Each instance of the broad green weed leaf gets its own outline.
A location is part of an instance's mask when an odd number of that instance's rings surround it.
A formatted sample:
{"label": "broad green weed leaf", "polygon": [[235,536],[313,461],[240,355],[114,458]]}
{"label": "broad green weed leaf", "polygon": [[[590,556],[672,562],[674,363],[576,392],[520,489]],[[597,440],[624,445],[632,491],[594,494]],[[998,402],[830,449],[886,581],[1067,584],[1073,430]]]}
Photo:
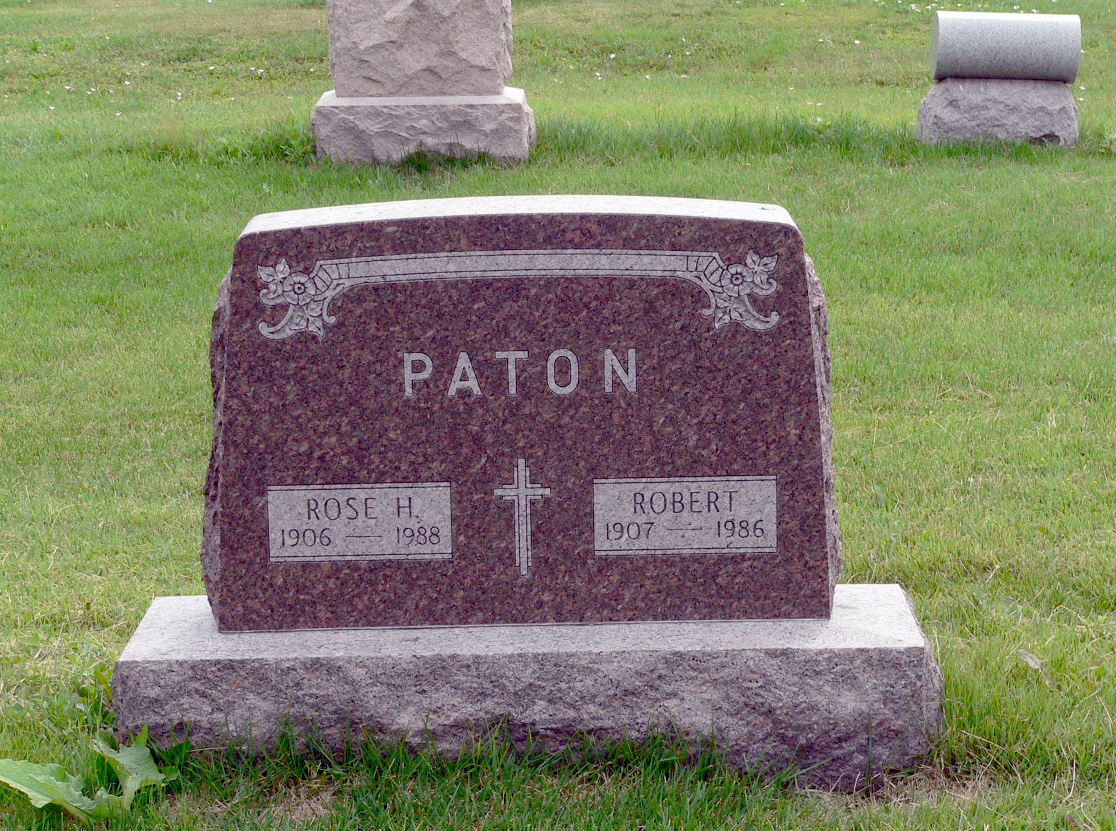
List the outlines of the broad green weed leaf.
{"label": "broad green weed leaf", "polygon": [[93,818],[101,815],[101,805],[82,794],[83,780],[79,775],[69,775],[59,764],[37,764],[20,760],[2,759],[0,763],[0,780],[27,795],[36,808],[41,808],[51,803],[55,804],[80,821],[87,823]]}
{"label": "broad green weed leaf", "polygon": [[94,748],[97,753],[106,758],[119,780],[123,793],[121,798],[124,811],[128,810],[136,793],[144,787],[163,784],[167,777],[159,771],[146,744],[146,732],[138,735],[132,745],[115,751],[101,736],[95,739]]}

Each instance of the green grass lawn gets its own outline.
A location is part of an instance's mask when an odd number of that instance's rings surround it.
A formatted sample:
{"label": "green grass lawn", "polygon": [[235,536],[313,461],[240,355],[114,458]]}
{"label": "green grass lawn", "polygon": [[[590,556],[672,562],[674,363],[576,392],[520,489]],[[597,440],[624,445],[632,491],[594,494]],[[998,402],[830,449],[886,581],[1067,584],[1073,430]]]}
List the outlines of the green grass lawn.
{"label": "green grass lawn", "polygon": [[[202,593],[198,552],[211,412],[207,355],[210,312],[237,234],[256,213],[390,199],[521,193],[622,193],[731,199],[782,204],[795,217],[827,291],[830,312],[837,489],[845,547],[844,582],[899,582],[911,593],[946,677],[944,730],[924,768],[871,793],[843,796],[758,784],[708,761],[683,763],[670,745],[621,749],[591,762],[511,757],[497,745],[450,762],[405,753],[178,759],[185,776],[162,797],[140,798],[136,816],[120,828],[416,828],[1116,828],[1116,278],[1116,17],[1104,0],[1026,0],[1019,10],[1081,14],[1085,48],[1076,84],[1083,140],[1079,148],[922,149],[913,140],[918,103],[928,90],[927,55],[933,9],[1012,11],[1012,0],[929,5],[891,0],[646,0],[520,0],[515,7],[515,85],[525,87],[539,123],[539,147],[525,166],[418,160],[393,169],[317,164],[306,129],[311,107],[329,83],[325,5],[311,0],[0,0],[0,756],[58,762],[101,782],[89,739],[105,722],[103,679],[154,595]],[[60,827],[69,821],[0,788],[0,827]]]}

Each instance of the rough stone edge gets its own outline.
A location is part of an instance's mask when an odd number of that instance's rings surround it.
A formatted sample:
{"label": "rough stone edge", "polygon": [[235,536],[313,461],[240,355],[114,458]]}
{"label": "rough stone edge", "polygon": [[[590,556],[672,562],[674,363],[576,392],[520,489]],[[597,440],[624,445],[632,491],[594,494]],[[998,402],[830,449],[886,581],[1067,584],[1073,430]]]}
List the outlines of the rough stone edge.
{"label": "rough stone edge", "polygon": [[[469,647],[437,654],[396,648],[381,655],[345,650],[346,637],[426,640],[443,633],[475,641],[478,626],[417,630],[363,630],[357,633],[270,633],[268,643],[316,643],[314,650],[271,650],[262,658],[202,657],[128,658],[145,650],[130,643],[114,670],[113,685],[118,730],[125,736],[149,724],[153,741],[164,745],[187,734],[196,748],[234,745],[265,753],[286,726],[333,746],[364,737],[403,741],[451,755],[497,729],[522,749],[528,743],[550,750],[668,734],[701,748],[711,740],[732,766],[770,774],[796,768],[800,785],[851,790],[892,772],[911,768],[928,751],[941,719],[942,678],[906,595],[896,604],[892,586],[841,587],[839,603],[852,593],[862,612],[844,610],[847,630],[811,649],[811,637],[831,624],[819,621],[752,622],[670,624],[661,631],[709,631],[708,644],[686,647],[674,638],[668,647],[608,648],[608,638],[596,649],[543,650],[538,648],[539,627],[497,627],[501,638],[513,640],[497,653]],[[719,637],[726,625],[738,632],[754,625],[761,632],[799,629],[803,633],[782,648],[761,636],[755,649]],[[895,629],[917,631],[918,638],[888,638],[872,608],[873,595],[901,617]],[[597,631],[622,631],[656,624],[582,626],[583,638],[596,638]],[[218,634],[210,621],[212,643],[246,636]],[[533,642],[516,652],[516,637]],[[175,625],[190,625],[182,613]],[[132,641],[143,637],[143,623]]]}
{"label": "rough stone edge", "polygon": [[[311,112],[310,129],[317,157],[348,164],[398,164],[410,156],[422,153],[451,158],[471,159],[488,156],[507,165],[526,162],[538,136],[534,116],[522,89],[506,87],[502,96],[475,96],[340,98],[332,90],[324,94]],[[451,114],[455,124],[445,125],[436,123]]]}
{"label": "rough stone edge", "polygon": [[213,433],[210,457],[204,489],[203,535],[200,557],[204,582],[211,609],[216,617],[220,613],[220,504],[222,455],[224,424],[223,418],[225,395],[225,365],[228,322],[230,314],[230,285],[232,274],[231,268],[219,285],[213,314],[210,347],[210,369],[213,400]]}
{"label": "rough stone edge", "polygon": [[831,596],[842,569],[842,540],[838,519],[835,490],[835,474],[833,464],[833,429],[831,417],[831,356],[828,347],[828,318],[825,294],[812,259],[805,254],[806,276],[810,309],[811,328],[818,395],[823,465],[827,552]]}
{"label": "rough stone edge", "polygon": [[[930,89],[919,106],[916,134],[917,142],[930,145],[1004,142],[1011,143],[1053,144],[1052,137],[1057,139],[1057,146],[1074,147],[1079,141],[1078,110],[1071,89],[1062,81],[974,78],[951,78],[940,79]],[[1019,120],[1012,115],[1018,103],[1010,101],[1012,87],[1018,85],[1030,86],[1034,91],[1048,90],[1050,101],[1045,103],[1051,114],[1048,132],[1038,135],[1025,135],[1017,130],[1009,133],[999,129],[994,122]],[[936,111],[941,105],[940,98],[956,107],[951,120]],[[1059,105],[1068,112],[1061,116],[1053,113]],[[1066,124],[1057,124],[1059,118],[1065,118]],[[968,84],[973,91],[963,90]]]}
{"label": "rough stone edge", "polygon": [[[512,75],[513,36],[510,0],[501,0],[499,10],[475,4],[469,5],[472,10],[495,12],[486,22],[495,24],[492,29],[494,35],[489,45],[498,43],[497,54],[490,52],[494,65],[486,72],[468,72],[477,66],[469,63],[465,73],[474,85],[485,75],[490,75],[488,82],[472,88],[458,75],[441,76],[433,72],[434,67],[425,66],[397,84],[385,84],[378,70],[379,60],[368,60],[358,31],[364,34],[371,28],[381,37],[386,33],[376,18],[385,11],[375,3],[366,4],[356,13],[352,7],[342,8],[332,0],[327,3],[330,73],[341,94],[351,97],[361,95],[429,95],[450,90],[449,94],[498,94]],[[406,28],[402,31],[396,29],[393,34],[408,43],[410,54],[421,53],[425,44],[417,44],[405,36],[411,31]],[[460,35],[460,31],[443,31],[442,37]],[[480,21],[473,18],[470,22],[475,28]],[[450,67],[440,63],[439,68],[452,68],[452,60]],[[369,71],[362,74],[360,67]]]}

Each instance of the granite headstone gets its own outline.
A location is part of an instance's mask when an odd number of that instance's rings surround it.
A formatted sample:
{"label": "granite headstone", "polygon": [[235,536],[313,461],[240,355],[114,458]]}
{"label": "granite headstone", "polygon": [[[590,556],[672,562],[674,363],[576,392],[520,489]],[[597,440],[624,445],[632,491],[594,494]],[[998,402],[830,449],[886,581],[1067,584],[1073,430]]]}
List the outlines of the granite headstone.
{"label": "granite headstone", "polygon": [[1075,80],[1081,60],[1081,27],[1078,15],[1024,14],[937,11],[932,19],[930,73],[936,82],[919,106],[917,140],[929,144],[986,141],[1021,142],[1069,146],[1076,144],[1079,135],[1076,103],[1068,84]]}
{"label": "granite headstone", "polygon": [[335,89],[324,93],[312,112],[310,125],[318,156],[349,163],[397,163],[417,152],[453,157],[489,156],[505,162],[525,161],[535,140],[535,121],[524,90],[506,86],[512,71],[511,0],[327,0],[330,36],[330,63]]}
{"label": "granite headstone", "polygon": [[741,203],[624,197],[513,197],[394,203],[257,216],[242,233],[216,307],[212,352],[216,420],[201,559],[210,602],[221,631],[496,623],[828,618],[841,561],[831,470],[824,298],[794,222],[782,208]]}
{"label": "granite headstone", "polygon": [[155,742],[268,750],[294,729],[334,748],[365,736],[455,755],[497,729],[519,747],[588,749],[593,742],[641,741],[666,731],[698,748],[714,743],[730,764],[757,773],[791,771],[801,784],[854,790],[925,755],[941,719],[942,679],[909,599],[897,585],[834,585],[841,563],[831,468],[825,303],[796,226],[782,208],[726,202],[618,197],[513,197],[367,205],[256,217],[243,232],[217,302],[212,353],[216,417],[202,559],[209,597],[156,597],[113,670],[113,704],[121,737],[143,731]]}

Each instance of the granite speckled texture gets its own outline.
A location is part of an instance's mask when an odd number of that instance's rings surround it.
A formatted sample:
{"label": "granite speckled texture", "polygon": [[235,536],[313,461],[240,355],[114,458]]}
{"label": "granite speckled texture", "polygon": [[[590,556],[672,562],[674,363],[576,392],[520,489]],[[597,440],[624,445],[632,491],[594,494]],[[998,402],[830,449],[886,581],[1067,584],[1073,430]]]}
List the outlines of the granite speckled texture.
{"label": "granite speckled texture", "polygon": [[484,155],[505,163],[526,162],[536,138],[534,115],[523,90],[509,87],[493,95],[422,97],[342,98],[332,91],[325,92],[312,111],[310,127],[318,157],[351,164],[396,164],[419,152],[454,158],[474,158]]}
{"label": "granite speckled texture", "polygon": [[497,626],[219,634],[203,597],[157,598],[116,665],[113,681],[117,728],[125,736],[149,724],[152,741],[166,743],[188,731],[195,748],[248,744],[261,751],[272,746],[282,725],[311,729],[326,743],[339,744],[354,736],[390,737],[453,754],[497,724],[518,742],[529,734],[545,747],[560,747],[571,739],[635,739],[666,730],[703,744],[711,734],[732,765],[778,771],[791,764],[803,772],[798,784],[853,789],[885,772],[910,768],[927,750],[941,718],[942,679],[904,591],[897,586],[838,585],[830,620]]}
{"label": "granite speckled texture", "polygon": [[[221,631],[416,625],[829,617],[840,561],[831,460],[824,299],[792,220],[781,209],[732,203],[611,197],[514,197],[357,206],[255,219],[237,243],[232,269],[219,291],[213,331],[214,442],[207,494],[202,565],[210,601]],[[438,560],[272,562],[269,555],[268,487],[448,482],[451,486],[452,557]],[[601,556],[595,550],[594,479],[776,477],[777,550],[766,553],[702,553]],[[546,266],[523,276],[514,269],[476,278],[444,272],[351,285],[323,302],[315,293],[360,271],[474,252],[504,268],[506,252],[529,252]],[[531,504],[529,574],[518,567],[517,509],[495,491],[507,485],[520,458],[550,494]],[[605,391],[604,350],[636,355],[636,388]],[[626,252],[629,261],[686,264],[687,276],[609,270],[615,255]],[[403,353],[422,353],[432,359],[432,374],[404,395]],[[580,383],[565,395],[550,388],[570,384],[568,361],[548,380],[548,358],[564,349],[580,360]],[[509,395],[508,363],[495,357],[497,351],[522,351],[515,395]],[[262,301],[269,284],[302,299],[298,302]],[[470,355],[474,378],[454,373],[459,354]]]}
{"label": "granite speckled texture", "polygon": [[935,84],[920,104],[916,136],[920,142],[933,145],[955,142],[1001,141],[1064,146],[1074,146],[1079,139],[1078,113],[1072,90],[1060,81],[1039,81],[948,78]]}
{"label": "granite speckled texture", "polygon": [[534,117],[523,90],[505,86],[512,72],[511,0],[328,0],[331,75],[337,88],[326,92],[312,110],[310,128],[318,157],[351,164],[396,164],[417,153],[456,158],[487,156],[508,164],[526,161],[536,138]]}
{"label": "granite speckled texture", "polygon": [[338,96],[350,98],[393,96],[499,95],[512,72],[511,0],[328,0],[330,72]]}
{"label": "granite speckled texture", "polygon": [[932,22],[930,72],[935,81],[947,78],[982,78],[1074,82],[1079,69],[1081,52],[1081,22],[1077,15],[1032,14],[936,11]]}

